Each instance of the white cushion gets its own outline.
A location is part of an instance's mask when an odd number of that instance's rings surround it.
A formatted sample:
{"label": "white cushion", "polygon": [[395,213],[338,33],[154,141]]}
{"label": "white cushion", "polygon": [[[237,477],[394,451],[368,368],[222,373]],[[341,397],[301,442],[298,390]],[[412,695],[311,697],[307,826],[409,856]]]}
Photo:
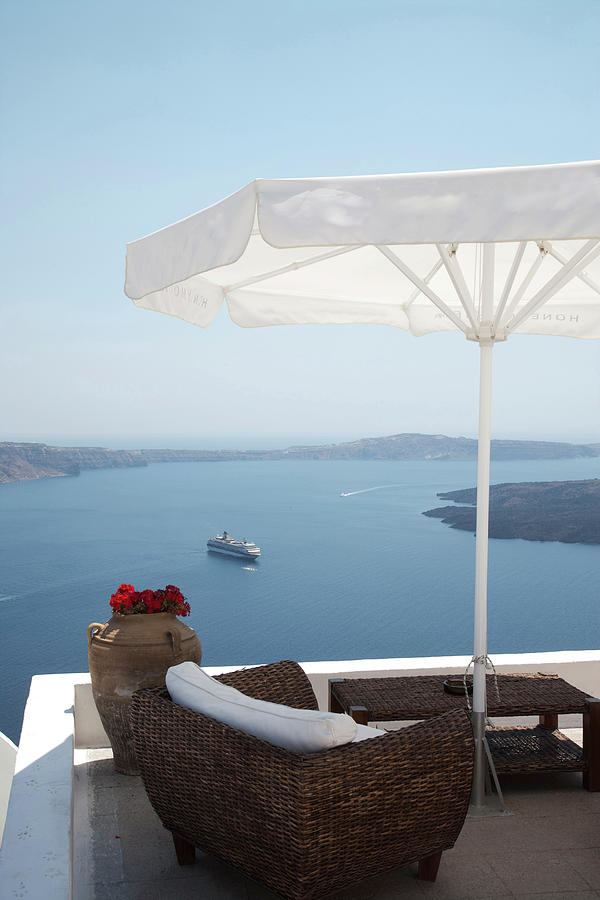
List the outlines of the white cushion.
{"label": "white cushion", "polygon": [[384,730],[360,724],[357,724],[357,732],[356,736],[353,740],[353,742],[359,742],[363,740],[384,736],[387,732]]}
{"label": "white cushion", "polygon": [[349,715],[294,708],[252,698],[229,686],[222,684],[205,673],[195,662],[187,661],[168,669],[166,676],[166,685],[173,702],[203,714],[276,745],[300,753],[310,753],[350,742],[357,736],[357,725]]}

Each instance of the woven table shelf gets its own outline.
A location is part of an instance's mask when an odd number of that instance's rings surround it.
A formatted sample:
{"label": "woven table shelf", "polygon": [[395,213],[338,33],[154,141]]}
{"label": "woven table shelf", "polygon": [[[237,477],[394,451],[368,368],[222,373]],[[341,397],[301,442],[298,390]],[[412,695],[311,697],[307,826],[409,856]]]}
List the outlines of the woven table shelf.
{"label": "woven table shelf", "polygon": [[583,749],[557,730],[551,731],[543,727],[513,726],[514,727],[487,728],[486,735],[498,774],[516,773],[520,774],[537,773],[545,771],[585,771]]}

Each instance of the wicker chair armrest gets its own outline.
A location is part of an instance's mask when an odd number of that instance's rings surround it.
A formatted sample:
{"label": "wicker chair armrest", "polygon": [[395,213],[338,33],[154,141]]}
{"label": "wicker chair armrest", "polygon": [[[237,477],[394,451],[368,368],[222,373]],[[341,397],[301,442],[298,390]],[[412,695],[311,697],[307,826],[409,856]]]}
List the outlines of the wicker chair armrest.
{"label": "wicker chair armrest", "polygon": [[[439,825],[453,821],[458,824],[457,835],[468,809],[473,770],[474,744],[471,722],[465,710],[457,710],[396,731],[387,732],[384,736],[351,743],[316,753],[296,756],[296,764],[303,769],[304,777],[311,781],[318,797],[319,791],[327,791],[335,803],[334,784],[339,786],[339,798],[354,799],[364,810],[371,809],[373,815],[379,815],[383,805],[387,814],[405,819],[410,805],[414,814],[421,803],[432,825],[437,815],[441,815]],[[434,793],[436,797],[435,814],[429,808]]]}

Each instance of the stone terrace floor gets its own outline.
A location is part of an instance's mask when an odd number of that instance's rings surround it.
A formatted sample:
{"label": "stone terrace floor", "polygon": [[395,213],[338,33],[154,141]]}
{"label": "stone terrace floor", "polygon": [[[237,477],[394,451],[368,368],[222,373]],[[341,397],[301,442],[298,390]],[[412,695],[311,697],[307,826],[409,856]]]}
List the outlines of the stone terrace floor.
{"label": "stone terrace floor", "polygon": [[[600,897],[600,794],[583,791],[579,773],[549,776],[502,778],[502,785],[510,815],[468,819],[455,847],[443,855],[437,881],[432,884],[417,881],[415,864],[371,879],[334,896],[346,900],[387,900],[393,898],[495,898],[521,898],[583,900]],[[114,773],[109,750],[76,751],[74,806],[74,849],[73,900],[186,900],[192,898],[211,900],[273,900],[277,895],[212,857],[198,853],[195,866],[178,867],[170,835],[163,828],[146,798],[141,779]],[[581,741],[581,731],[568,730],[569,737]]]}

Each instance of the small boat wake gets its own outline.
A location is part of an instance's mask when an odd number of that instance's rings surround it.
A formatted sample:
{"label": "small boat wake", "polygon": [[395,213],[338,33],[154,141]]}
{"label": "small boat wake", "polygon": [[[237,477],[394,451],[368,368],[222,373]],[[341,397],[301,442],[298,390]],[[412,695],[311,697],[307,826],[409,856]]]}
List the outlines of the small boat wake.
{"label": "small boat wake", "polygon": [[376,486],[368,488],[355,491],[347,492],[341,492],[340,495],[342,497],[347,497],[369,492],[381,490],[391,488],[400,487],[403,485],[395,484],[389,484],[387,485]]}

